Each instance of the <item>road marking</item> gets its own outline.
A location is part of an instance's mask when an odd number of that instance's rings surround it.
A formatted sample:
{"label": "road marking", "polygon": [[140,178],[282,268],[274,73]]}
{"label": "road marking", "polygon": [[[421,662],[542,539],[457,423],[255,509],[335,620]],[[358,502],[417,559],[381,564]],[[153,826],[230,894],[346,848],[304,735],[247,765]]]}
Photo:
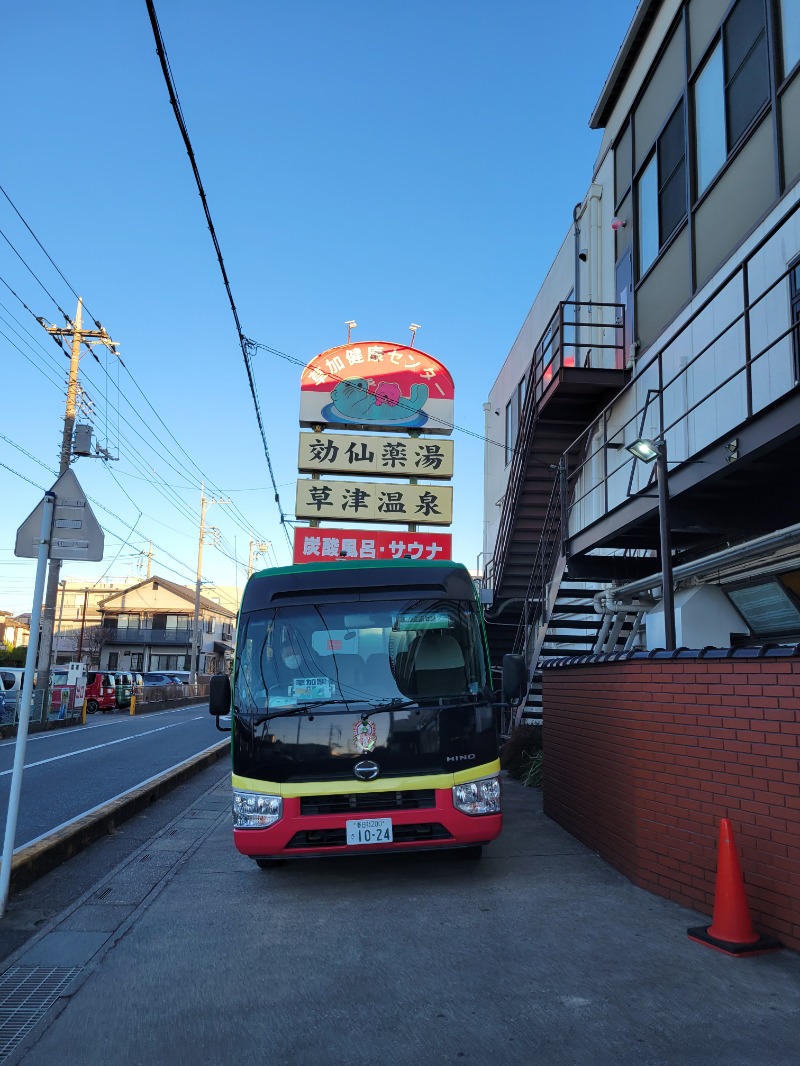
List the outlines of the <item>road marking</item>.
{"label": "road marking", "polygon": [[[112,741],[88,747],[24,765],[25,770],[85,753],[99,750],[105,747],[115,745],[137,739],[149,735],[174,728],[192,721],[201,720],[206,716],[196,716],[195,718],[189,719],[185,722],[180,722],[150,730]],[[13,773],[13,768],[8,770],[0,772],[0,777],[9,775]]]}
{"label": "road marking", "polygon": [[[121,715],[106,719],[105,716],[101,721],[79,726],[78,725],[64,729],[57,729],[29,735],[27,739],[28,745],[38,741],[53,739],[62,739],[66,736],[71,736],[70,728],[79,728],[83,731],[91,731],[97,729],[101,729],[129,722],[132,717],[136,717],[138,721],[143,721],[143,716],[131,716],[126,712]],[[193,706],[188,707],[172,708],[154,712],[145,712],[148,719],[168,715],[178,714],[182,711],[197,709]],[[16,743],[16,738],[12,737],[0,743],[0,750],[6,747],[13,747]]]}
{"label": "road marking", "polygon": [[[47,839],[48,837],[69,827],[83,818],[94,814],[104,809],[109,805],[135,791],[184,766],[194,758],[202,756],[216,749],[222,742],[218,742],[193,755],[156,774],[135,786],[104,801],[92,808],[81,813],[15,848],[14,854]],[[230,772],[226,771],[226,779],[230,782]]]}

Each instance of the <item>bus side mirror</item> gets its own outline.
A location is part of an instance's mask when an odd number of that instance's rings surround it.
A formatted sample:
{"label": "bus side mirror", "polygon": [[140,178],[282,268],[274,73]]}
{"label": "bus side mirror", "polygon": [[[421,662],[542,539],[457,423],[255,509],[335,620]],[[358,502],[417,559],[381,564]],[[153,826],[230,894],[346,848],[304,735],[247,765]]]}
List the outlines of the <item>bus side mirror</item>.
{"label": "bus side mirror", "polygon": [[218,717],[230,714],[231,708],[231,685],[229,676],[225,674],[216,674],[211,677],[209,685],[209,711],[212,716]]}
{"label": "bus side mirror", "polygon": [[527,684],[527,671],[524,656],[519,654],[508,653],[503,656],[502,675],[502,690],[503,698],[508,701],[517,701],[523,698]]}

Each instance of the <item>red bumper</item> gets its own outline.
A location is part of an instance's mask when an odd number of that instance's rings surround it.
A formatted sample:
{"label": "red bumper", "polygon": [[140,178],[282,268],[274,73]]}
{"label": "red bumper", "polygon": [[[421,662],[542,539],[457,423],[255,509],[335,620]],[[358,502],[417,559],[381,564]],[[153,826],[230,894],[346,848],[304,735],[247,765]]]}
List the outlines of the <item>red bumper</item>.
{"label": "red bumper", "polygon": [[[289,797],[283,799],[283,816],[277,823],[265,829],[234,829],[234,842],[238,852],[253,858],[280,858],[329,856],[443,849],[484,844],[494,840],[502,830],[502,813],[486,815],[467,815],[453,808],[452,791],[437,790],[435,807],[400,810],[355,811],[347,814],[301,815],[301,798]],[[373,845],[346,845],[345,840],[345,824],[349,819],[391,818],[394,838],[392,843]]]}

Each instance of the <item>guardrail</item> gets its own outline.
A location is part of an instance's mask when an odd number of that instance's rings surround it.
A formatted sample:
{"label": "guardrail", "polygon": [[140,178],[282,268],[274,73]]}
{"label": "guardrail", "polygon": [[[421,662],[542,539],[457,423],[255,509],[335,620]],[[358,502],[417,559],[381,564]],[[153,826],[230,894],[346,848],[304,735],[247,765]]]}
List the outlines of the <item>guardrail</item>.
{"label": "guardrail", "polygon": [[[133,686],[134,713],[146,713],[184,705],[190,702],[207,698],[209,689],[209,681],[202,681],[191,684],[176,683],[164,686]],[[75,707],[70,707],[65,703],[52,702],[52,692],[33,691],[29,722],[36,732],[44,729],[78,725],[83,718],[83,707],[80,703]],[[0,736],[9,737],[16,735],[19,707],[7,707],[6,712],[0,712]],[[117,705],[111,713],[130,714],[130,705]]]}

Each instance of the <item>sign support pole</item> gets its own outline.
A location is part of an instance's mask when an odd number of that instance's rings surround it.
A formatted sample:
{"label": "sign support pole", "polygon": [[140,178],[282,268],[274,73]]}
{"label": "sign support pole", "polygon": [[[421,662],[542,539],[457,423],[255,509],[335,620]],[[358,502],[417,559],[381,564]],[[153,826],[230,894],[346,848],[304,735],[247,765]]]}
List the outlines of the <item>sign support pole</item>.
{"label": "sign support pole", "polygon": [[[29,643],[26,656],[24,682],[21,696],[17,735],[0,875],[0,918],[5,914],[9,893],[12,863],[29,721],[39,630],[55,500],[55,493],[48,491],[44,496],[40,537],[38,543],[37,566],[31,615]],[[45,700],[49,684],[49,676],[45,681]]]}

